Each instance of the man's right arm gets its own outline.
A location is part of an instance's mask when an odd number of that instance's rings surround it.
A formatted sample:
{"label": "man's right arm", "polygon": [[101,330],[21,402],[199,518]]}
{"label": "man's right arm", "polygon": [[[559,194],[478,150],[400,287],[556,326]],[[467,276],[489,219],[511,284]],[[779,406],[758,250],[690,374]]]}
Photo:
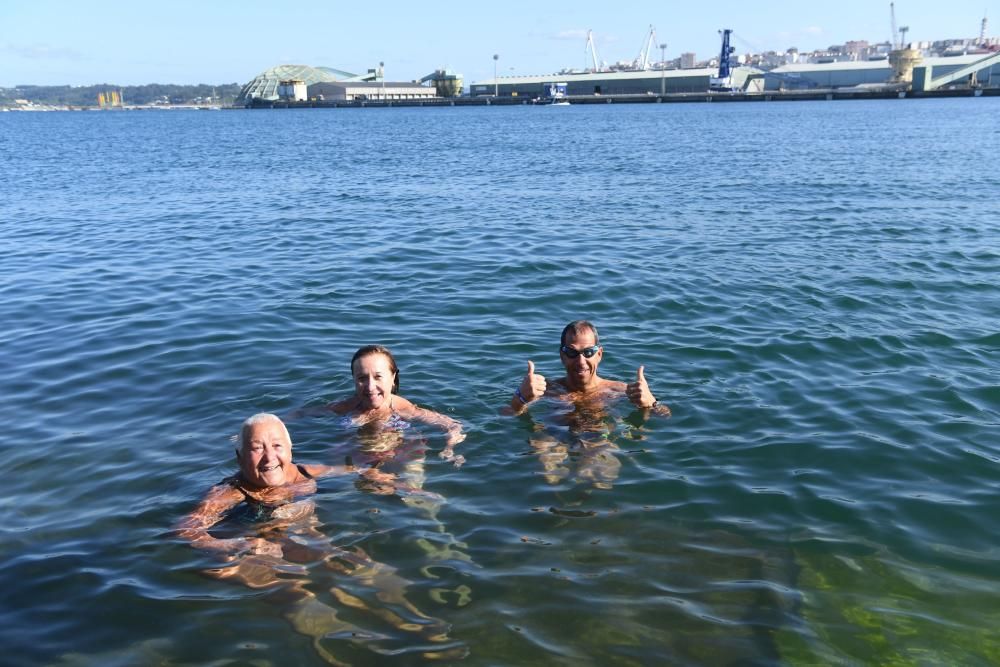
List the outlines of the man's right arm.
{"label": "man's right arm", "polygon": [[529,360],[526,374],[512,396],[510,402],[510,409],[513,414],[518,415],[524,412],[529,404],[536,400],[545,394],[547,386],[544,376],[534,373],[534,363]]}

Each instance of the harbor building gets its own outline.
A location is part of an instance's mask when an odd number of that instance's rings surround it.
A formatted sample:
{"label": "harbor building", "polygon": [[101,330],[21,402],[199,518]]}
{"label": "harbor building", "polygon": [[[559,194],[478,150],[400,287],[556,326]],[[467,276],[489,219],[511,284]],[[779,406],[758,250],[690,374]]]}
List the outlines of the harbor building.
{"label": "harbor building", "polygon": [[279,82],[278,92],[279,98],[285,100],[295,102],[306,101],[307,89],[305,82],[301,80],[291,79],[293,80],[283,80]]}
{"label": "harbor building", "polygon": [[[565,83],[567,96],[618,95],[656,95],[662,93],[696,93],[708,90],[711,79],[719,74],[717,66],[689,69],[594,72],[576,72],[534,76],[505,76],[471,83],[470,94],[476,96],[524,97],[530,99],[544,96],[546,84]],[[733,87],[744,88],[750,78],[758,78],[763,72],[755,68],[737,67],[732,70]]]}
{"label": "harbor building", "polygon": [[454,97],[462,94],[462,75],[447,69],[437,69],[418,81],[408,82],[388,82],[383,79],[383,69],[381,63],[378,69],[368,69],[365,74],[357,74],[329,67],[315,67],[304,65],[278,65],[262,72],[244,86],[233,106],[268,106],[276,102],[293,104],[320,101],[361,101],[374,100],[390,102],[394,100],[422,100],[440,97]]}
{"label": "harbor building", "polygon": [[[893,68],[888,59],[877,60],[818,63],[797,63],[780,66],[764,73],[766,91],[818,88],[834,88],[886,86],[892,84],[894,76]],[[931,67],[935,77],[946,75],[984,59],[983,53],[940,57],[926,57],[909,64],[915,66]],[[1000,64],[992,63],[975,73],[979,84],[987,86],[1000,85]]]}
{"label": "harbor building", "polygon": [[[541,76],[506,76],[474,82],[469,89],[472,96],[522,97],[532,99],[545,96],[546,85],[566,83],[566,96],[621,95],[649,95],[705,92],[718,71],[716,66],[688,69],[601,72],[580,72],[553,74]],[[735,67],[732,71],[732,89],[745,92],[887,86],[900,83],[889,58],[869,60],[809,63],[799,62],[782,65],[768,70],[745,66]],[[908,63],[909,69],[927,67],[936,78],[964,68],[984,58],[983,54],[960,55],[917,58]],[[1000,86],[1000,63],[984,64],[983,68],[975,73],[975,81],[982,86]]]}
{"label": "harbor building", "polygon": [[437,97],[436,88],[411,82],[376,82],[352,81],[350,82],[321,82],[315,83],[308,87],[308,99],[320,101],[384,101],[388,102],[403,100],[432,99]]}
{"label": "harbor building", "polygon": [[[314,83],[352,80],[356,80],[362,77],[345,71],[327,67],[315,67],[304,65],[278,65],[260,73],[244,86],[235,101],[233,106],[246,106],[257,100],[276,101],[280,99],[291,100],[287,86],[283,87],[286,82],[296,82],[307,88]],[[364,77],[371,77],[370,73]]]}

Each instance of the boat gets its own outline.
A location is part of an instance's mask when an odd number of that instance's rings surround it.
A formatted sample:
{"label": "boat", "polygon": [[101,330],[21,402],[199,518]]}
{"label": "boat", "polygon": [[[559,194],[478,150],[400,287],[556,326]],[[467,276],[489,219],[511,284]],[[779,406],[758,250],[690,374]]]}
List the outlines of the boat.
{"label": "boat", "polygon": [[545,105],[569,106],[570,102],[567,98],[567,83],[563,82],[548,82],[543,85],[543,95],[533,101],[534,104]]}

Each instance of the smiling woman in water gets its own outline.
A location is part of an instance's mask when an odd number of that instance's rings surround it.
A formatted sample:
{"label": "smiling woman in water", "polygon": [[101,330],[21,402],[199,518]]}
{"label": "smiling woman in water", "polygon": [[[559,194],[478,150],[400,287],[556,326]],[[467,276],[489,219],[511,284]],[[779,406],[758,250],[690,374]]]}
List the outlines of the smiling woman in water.
{"label": "smiling woman in water", "polygon": [[196,509],[186,516],[179,525],[179,535],[196,547],[230,555],[243,553],[264,554],[281,557],[282,551],[280,544],[258,537],[217,538],[208,531],[224,519],[231,510],[246,502],[258,516],[292,519],[299,515],[310,515],[312,507],[307,498],[316,492],[316,477],[356,472],[353,466],[339,466],[294,464],[292,460],[292,443],[285,424],[275,415],[262,413],[248,418],[243,424],[238,437],[236,453],[239,471],[211,489]]}
{"label": "smiling woman in water", "polygon": [[452,461],[459,467],[464,461],[464,457],[454,454],[454,447],[466,438],[459,421],[434,411],[419,407],[397,393],[399,389],[399,370],[390,349],[380,345],[370,345],[358,349],[350,362],[355,394],[347,398],[328,404],[325,408],[343,417],[343,425],[361,427],[368,432],[401,432],[408,428],[411,421],[421,422],[441,429],[445,434],[445,447],[439,455],[443,459]]}

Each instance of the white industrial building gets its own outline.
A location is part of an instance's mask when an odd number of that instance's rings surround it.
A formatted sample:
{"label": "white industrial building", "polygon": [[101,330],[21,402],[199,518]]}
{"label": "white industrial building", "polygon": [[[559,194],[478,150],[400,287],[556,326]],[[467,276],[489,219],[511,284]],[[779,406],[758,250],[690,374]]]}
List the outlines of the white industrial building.
{"label": "white industrial building", "polygon": [[412,82],[370,82],[352,81],[350,82],[318,82],[308,86],[308,99],[318,101],[369,101],[386,102],[406,100],[432,99],[437,97],[436,88]]}

